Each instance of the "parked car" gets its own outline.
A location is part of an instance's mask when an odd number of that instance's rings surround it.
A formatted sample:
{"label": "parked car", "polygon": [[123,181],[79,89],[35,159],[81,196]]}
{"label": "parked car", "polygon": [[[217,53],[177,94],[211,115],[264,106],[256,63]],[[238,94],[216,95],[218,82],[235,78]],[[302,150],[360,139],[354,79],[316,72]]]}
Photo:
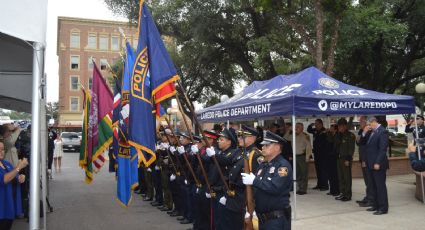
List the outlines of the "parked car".
{"label": "parked car", "polygon": [[73,150],[79,153],[81,142],[77,132],[62,132],[61,135],[62,142],[63,146],[63,150]]}

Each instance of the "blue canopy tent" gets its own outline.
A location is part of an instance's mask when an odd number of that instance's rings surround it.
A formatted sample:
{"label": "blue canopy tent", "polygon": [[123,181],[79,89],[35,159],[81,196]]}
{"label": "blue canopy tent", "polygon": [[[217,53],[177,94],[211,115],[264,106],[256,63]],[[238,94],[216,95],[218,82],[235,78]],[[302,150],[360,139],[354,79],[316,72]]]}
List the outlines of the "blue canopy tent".
{"label": "blue canopy tent", "polygon": [[[263,81],[255,81],[241,92],[228,100],[196,112],[199,122],[218,122],[230,120],[250,120],[260,118],[267,118],[283,116],[292,116],[292,123],[295,124],[295,117],[316,115],[320,116],[339,115],[352,115],[359,114],[364,115],[371,114],[375,115],[404,114],[408,114],[415,113],[415,105],[413,96],[398,95],[382,93],[364,89],[346,84],[330,77],[314,67],[310,67],[300,72],[289,75],[279,75],[269,80]],[[296,218],[296,163],[295,134],[292,140],[293,145],[294,173],[294,218]],[[293,127],[293,133],[295,133],[295,125]]]}

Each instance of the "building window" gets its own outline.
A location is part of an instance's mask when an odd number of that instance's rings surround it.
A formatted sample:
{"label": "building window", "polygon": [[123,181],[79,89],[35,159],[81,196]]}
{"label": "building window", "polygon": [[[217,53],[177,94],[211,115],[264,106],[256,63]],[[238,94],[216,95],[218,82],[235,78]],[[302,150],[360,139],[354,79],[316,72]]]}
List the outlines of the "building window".
{"label": "building window", "polygon": [[112,37],[111,38],[111,49],[115,51],[119,50],[120,46],[119,48],[119,37],[115,36],[114,36]]}
{"label": "building window", "polygon": [[88,84],[89,88],[90,90],[92,86],[92,78],[89,78]]}
{"label": "building window", "polygon": [[99,39],[99,49],[104,50],[108,50],[109,47],[107,46],[109,46],[108,41],[108,36],[106,35],[101,35]]}
{"label": "building window", "polygon": [[79,111],[79,97],[70,97],[70,111]]}
{"label": "building window", "polygon": [[107,59],[100,59],[100,69],[102,70],[106,70],[107,68],[108,63]]}
{"label": "building window", "polygon": [[78,56],[71,56],[71,69],[74,70],[78,70],[79,68],[80,61],[80,57]]}
{"label": "building window", "polygon": [[77,32],[72,32],[70,38],[70,47],[73,48],[80,48],[80,34]]}
{"label": "building window", "polygon": [[89,33],[88,38],[88,48],[93,49],[97,49],[97,35],[93,33]]}
{"label": "building window", "polygon": [[95,63],[96,59],[94,57],[92,62],[92,58],[90,58],[92,57],[88,58],[88,69],[91,70],[93,69],[93,60]]}
{"label": "building window", "polygon": [[134,49],[138,50],[137,49],[138,43],[138,39],[137,38],[133,38],[133,44],[132,44]]}
{"label": "building window", "polygon": [[79,89],[79,77],[77,76],[71,76],[70,79],[70,90],[74,91],[78,91]]}

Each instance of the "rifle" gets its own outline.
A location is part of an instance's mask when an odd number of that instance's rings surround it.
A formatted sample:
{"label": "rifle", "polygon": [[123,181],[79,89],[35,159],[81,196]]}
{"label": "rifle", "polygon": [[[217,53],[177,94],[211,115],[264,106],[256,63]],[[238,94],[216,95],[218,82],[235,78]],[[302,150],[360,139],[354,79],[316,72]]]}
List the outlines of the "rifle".
{"label": "rifle", "polygon": [[[189,109],[192,116],[194,120],[196,128],[197,128],[200,133],[203,133],[203,130],[199,123],[199,122],[194,111],[194,108],[192,103],[189,99],[184,89],[181,84],[180,82],[178,85],[188,104]],[[221,180],[224,185],[228,195],[230,196],[234,196],[235,194],[235,192],[230,190],[230,189],[221,169],[221,168],[215,156],[212,156],[213,161],[218,170],[219,175]],[[207,148],[211,147],[211,146],[204,135],[203,134],[203,138]]]}
{"label": "rifle", "polygon": [[[185,154],[182,154],[185,161],[189,169],[190,173],[191,173],[198,188],[200,188],[202,186],[199,182],[198,178],[197,178],[195,173],[194,172],[192,167]],[[176,135],[172,127],[169,122],[168,118],[165,117],[165,119],[173,135],[176,137]],[[180,142],[181,141],[177,139],[179,145],[182,146]],[[178,159],[178,155],[176,158]]]}
{"label": "rifle", "polygon": [[[201,170],[202,173],[205,179],[206,184],[208,189],[208,193],[210,194],[212,198],[214,198],[216,194],[215,193],[211,191],[211,187],[209,182],[207,173],[206,172],[199,154],[195,154],[200,166]],[[183,120],[188,131],[192,143],[195,143],[193,138],[191,129],[189,126],[185,116],[184,117],[183,109],[182,105],[181,105],[179,97],[176,95],[177,105],[178,103],[179,108],[183,115]]]}

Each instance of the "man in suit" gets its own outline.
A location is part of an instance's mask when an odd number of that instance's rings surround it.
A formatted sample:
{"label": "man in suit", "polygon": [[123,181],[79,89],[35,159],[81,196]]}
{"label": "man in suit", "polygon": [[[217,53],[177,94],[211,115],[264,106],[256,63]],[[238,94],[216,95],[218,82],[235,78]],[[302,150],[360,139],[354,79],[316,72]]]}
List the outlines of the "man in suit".
{"label": "man in suit", "polygon": [[389,141],[388,136],[388,131],[380,124],[378,122],[376,117],[372,117],[368,119],[368,126],[365,127],[362,135],[366,135],[366,134],[370,129],[372,132],[366,144],[366,162],[367,168],[368,178],[370,178],[370,189],[373,199],[372,203],[372,207],[367,209],[367,211],[374,211],[373,215],[380,215],[388,213],[388,198],[386,184],[386,172],[389,166],[387,155],[387,150]]}

